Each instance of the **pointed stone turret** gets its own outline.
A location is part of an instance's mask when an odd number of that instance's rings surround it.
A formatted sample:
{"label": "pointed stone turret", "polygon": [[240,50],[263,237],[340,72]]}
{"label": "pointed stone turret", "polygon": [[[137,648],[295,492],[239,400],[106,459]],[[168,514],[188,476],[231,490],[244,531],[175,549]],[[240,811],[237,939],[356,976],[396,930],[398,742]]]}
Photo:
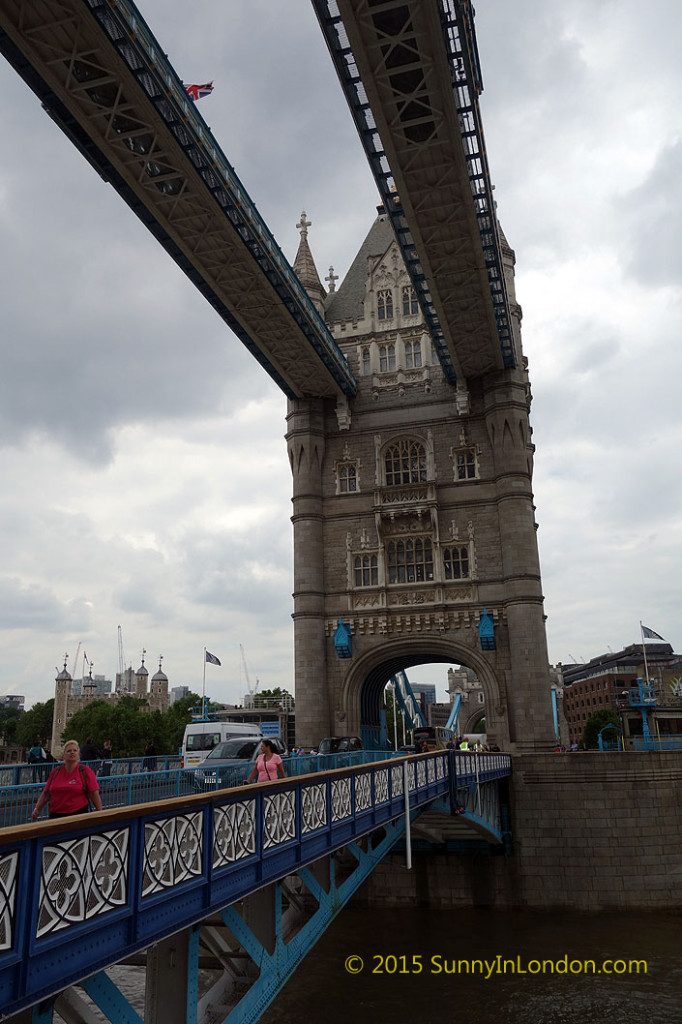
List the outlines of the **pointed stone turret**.
{"label": "pointed stone turret", "polygon": [[63,667],[55,677],[55,699],[51,740],[51,750],[54,756],[60,756],[62,748],[61,734],[66,725],[67,717],[68,701],[72,691],[72,678],[66,667],[67,654],[65,655]]}
{"label": "pointed stone turret", "polygon": [[135,689],[135,697],[142,699],[146,699],[148,695],[148,678],[149,674],[144,662],[146,652],[143,649],[141,665],[135,673],[136,682]]}
{"label": "pointed stone turret", "polygon": [[395,239],[393,228],[383,206],[378,206],[378,215],[338,290],[330,288],[330,293],[326,302],[325,318],[330,325],[350,320],[361,320],[364,315],[364,307],[369,269],[369,263],[384,255]]}
{"label": "pointed stone turret", "polygon": [[306,210],[301,213],[300,221],[296,226],[300,231],[301,237],[298,250],[293,265],[293,269],[320,313],[324,315],[324,303],[327,293],[320,280],[308,242],[307,235],[312,222],[308,222],[306,218]]}
{"label": "pointed stone turret", "polygon": [[158,706],[160,710],[165,710],[168,705],[168,678],[162,669],[162,660],[163,656],[159,656],[159,670],[152,676],[150,684],[150,703],[154,706]]}

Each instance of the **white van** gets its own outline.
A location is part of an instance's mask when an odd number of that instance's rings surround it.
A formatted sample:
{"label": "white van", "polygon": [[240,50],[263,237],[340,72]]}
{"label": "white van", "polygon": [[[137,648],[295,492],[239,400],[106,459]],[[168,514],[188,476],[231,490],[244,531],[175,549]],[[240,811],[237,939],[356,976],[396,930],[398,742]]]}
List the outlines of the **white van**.
{"label": "white van", "polygon": [[193,767],[199,765],[217,744],[233,738],[251,737],[262,738],[262,731],[259,723],[248,724],[225,721],[196,721],[187,725],[184,734],[182,748],[182,767]]}

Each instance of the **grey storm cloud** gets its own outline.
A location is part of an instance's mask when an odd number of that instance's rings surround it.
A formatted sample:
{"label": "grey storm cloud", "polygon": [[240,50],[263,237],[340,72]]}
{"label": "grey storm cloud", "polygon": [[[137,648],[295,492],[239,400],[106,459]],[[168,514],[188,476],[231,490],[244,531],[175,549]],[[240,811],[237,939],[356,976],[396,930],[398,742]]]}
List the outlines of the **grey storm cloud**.
{"label": "grey storm cloud", "polygon": [[71,633],[76,626],[86,631],[91,616],[91,612],[87,601],[81,598],[73,600],[62,600],[57,592],[40,584],[26,584],[14,577],[2,576],[0,580],[0,621],[4,630],[39,630],[55,634]]}
{"label": "grey storm cloud", "polygon": [[630,231],[626,237],[624,262],[629,273],[643,285],[670,286],[680,289],[682,280],[682,247],[679,242],[682,235],[682,138],[678,138],[660,151],[650,172],[642,183],[619,200],[618,210]]}
{"label": "grey storm cloud", "polygon": [[[116,669],[116,625],[122,621],[130,651],[136,642],[164,652],[173,681],[196,682],[203,646],[236,659],[242,642],[265,685],[291,685],[291,480],[285,452],[285,399],[132,213],[73,148],[6,63],[0,67],[3,149],[0,159],[0,359],[0,460],[4,483],[0,506],[0,648],[7,674],[29,701],[48,697],[53,665],[82,638],[107,675]],[[682,440],[679,338],[680,116],[682,85],[673,2],[653,0],[644,15],[635,0],[486,2],[477,5],[484,127],[501,221],[517,257],[517,294],[524,311],[524,347],[530,363],[540,545],[552,660],[566,660],[578,634],[586,655],[633,639],[628,625],[643,617],[668,636],[680,598],[682,496],[671,475]],[[176,0],[139,0],[140,11],[185,82],[214,80],[215,92],[198,107],[291,263],[297,249],[300,211],[312,221],[309,240],[322,280],[331,264],[343,276],[374,218],[378,198],[311,5],[270,0],[236,0],[188,5]],[[237,679],[232,665],[215,680]]]}

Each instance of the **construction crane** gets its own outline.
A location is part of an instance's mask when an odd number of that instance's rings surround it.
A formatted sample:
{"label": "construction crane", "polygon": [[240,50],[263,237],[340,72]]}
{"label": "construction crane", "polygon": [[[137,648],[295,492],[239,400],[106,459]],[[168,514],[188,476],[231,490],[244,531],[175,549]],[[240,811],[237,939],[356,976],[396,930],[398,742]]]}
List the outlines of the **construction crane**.
{"label": "construction crane", "polygon": [[122,628],[120,624],[118,627],[118,651],[119,671],[122,681],[125,670],[125,664],[122,635]]}
{"label": "construction crane", "polygon": [[258,678],[256,678],[255,684],[252,684],[250,678],[243,645],[239,644],[241,656],[249,697],[253,697],[258,692],[259,682]]}
{"label": "construction crane", "polygon": [[119,685],[121,692],[125,692],[127,689],[125,673],[126,669],[122,636],[122,628],[120,624],[118,627],[118,652],[119,674]]}
{"label": "construction crane", "polygon": [[79,641],[77,647],[76,653],[73,664],[72,671],[72,678],[75,680],[77,677],[76,673],[77,671],[77,666],[81,648],[83,642]]}

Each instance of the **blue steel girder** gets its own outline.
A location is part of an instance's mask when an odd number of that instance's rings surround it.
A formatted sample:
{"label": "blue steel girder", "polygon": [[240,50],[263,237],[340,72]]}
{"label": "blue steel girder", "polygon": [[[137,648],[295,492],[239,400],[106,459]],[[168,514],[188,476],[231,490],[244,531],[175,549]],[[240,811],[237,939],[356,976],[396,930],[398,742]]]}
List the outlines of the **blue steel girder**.
{"label": "blue steel girder", "polygon": [[448,720],[446,724],[446,728],[451,729],[455,732],[457,732],[462,699],[462,695],[461,692],[456,694]]}
{"label": "blue steel girder", "polygon": [[501,368],[513,368],[519,364],[504,272],[501,237],[497,221],[478,104],[481,84],[470,0],[372,0],[312,0],[387,212],[391,220],[445,375],[453,383],[458,376],[473,377]]}
{"label": "blue steel girder", "polygon": [[[404,768],[407,764],[410,812],[414,812],[450,792],[451,752],[439,751],[427,755],[361,765],[269,783],[125,808],[0,831],[0,1012],[11,1014],[42,1001],[125,958],[203,920],[214,913],[401,818],[405,812]],[[508,754],[457,755],[457,784],[462,787],[507,776],[511,769]]]}
{"label": "blue steel girder", "polygon": [[413,692],[407,676],[405,672],[402,671],[392,678],[395,688],[396,696],[400,705],[406,716],[406,724],[408,729],[412,730],[420,725],[425,726],[427,723],[420,706]]}
{"label": "blue steel girder", "polygon": [[109,181],[288,397],[354,395],[357,388],[346,359],[283,254],[135,5],[127,0],[6,0],[0,6],[0,50],[41,100],[48,113],[105,180]]}
{"label": "blue steel girder", "polygon": [[[331,858],[328,887],[323,886],[308,868],[302,868],[297,874],[317,903],[317,907],[297,933],[289,939],[285,939],[281,914],[282,883],[277,883],[275,909],[277,922],[274,949],[267,949],[250,930],[235,906],[228,907],[221,915],[228,928],[261,969],[258,978],[224,1019],[224,1024],[255,1024],[301,962],[329,925],[396,842],[405,836],[405,822],[403,818],[385,825],[374,846],[370,840],[364,848],[354,842],[344,849],[354,856],[356,864],[340,883],[336,878],[335,862]],[[200,1005],[199,1024],[206,1019],[215,1020],[209,992]]]}

